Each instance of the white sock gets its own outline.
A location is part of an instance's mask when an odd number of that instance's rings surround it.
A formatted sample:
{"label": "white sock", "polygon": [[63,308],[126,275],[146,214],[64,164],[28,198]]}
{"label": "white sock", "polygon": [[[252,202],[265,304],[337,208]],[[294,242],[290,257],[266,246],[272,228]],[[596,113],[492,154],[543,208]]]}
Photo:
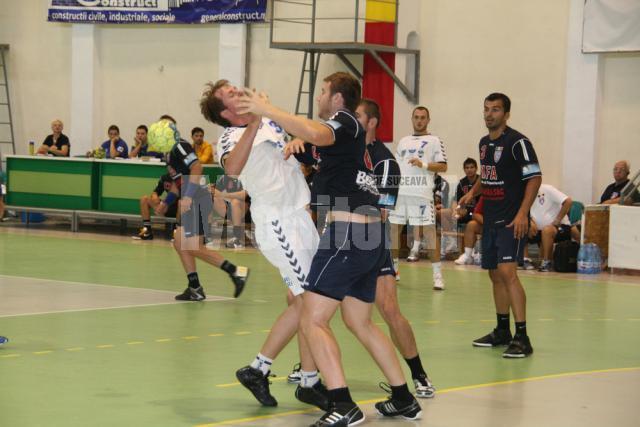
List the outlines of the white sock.
{"label": "white sock", "polygon": [[267,375],[271,368],[271,367],[273,360],[265,356],[260,353],[258,353],[258,354],[250,366],[255,369],[259,369],[265,375]]}
{"label": "white sock", "polygon": [[464,252],[467,257],[471,257],[472,255],[473,248],[469,248],[465,247],[464,250]]}
{"label": "white sock", "polygon": [[440,276],[441,274],[441,262],[432,263],[433,273],[434,277],[436,276]]}
{"label": "white sock", "polygon": [[300,386],[303,388],[309,388],[313,387],[316,383],[318,383],[320,379],[317,370],[313,371],[305,371],[301,370],[301,379]]}
{"label": "white sock", "polygon": [[412,251],[419,251],[420,247],[420,240],[414,240],[413,246],[411,250]]}

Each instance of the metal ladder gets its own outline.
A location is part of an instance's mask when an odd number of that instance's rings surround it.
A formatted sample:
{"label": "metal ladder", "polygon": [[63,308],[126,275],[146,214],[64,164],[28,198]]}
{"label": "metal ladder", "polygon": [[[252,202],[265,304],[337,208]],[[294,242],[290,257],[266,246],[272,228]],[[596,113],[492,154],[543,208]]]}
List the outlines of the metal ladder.
{"label": "metal ladder", "polygon": [[[295,114],[298,115],[304,115],[310,119],[313,117],[314,95],[318,69],[321,53],[319,52],[305,52],[300,77],[299,88],[297,96]],[[307,112],[301,112],[301,107],[303,103],[303,96],[307,96]],[[307,84],[305,87],[305,81]]]}
{"label": "metal ladder", "polygon": [[4,44],[0,44],[0,68],[2,71],[0,78],[0,153],[7,154],[2,148],[5,145],[11,145],[11,154],[15,154],[15,143],[10,101],[8,76],[6,62],[6,55],[9,49],[9,45]]}

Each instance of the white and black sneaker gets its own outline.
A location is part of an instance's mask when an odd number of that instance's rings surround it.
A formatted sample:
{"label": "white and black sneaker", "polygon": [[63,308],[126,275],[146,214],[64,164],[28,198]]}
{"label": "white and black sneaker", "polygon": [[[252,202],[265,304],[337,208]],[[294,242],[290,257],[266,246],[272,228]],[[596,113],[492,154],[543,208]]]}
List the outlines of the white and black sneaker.
{"label": "white and black sneaker", "polygon": [[436,389],[432,383],[427,375],[422,375],[418,378],[413,378],[416,394],[415,392],[416,397],[421,398],[433,398],[435,394]]}
{"label": "white and black sneaker", "polygon": [[184,292],[180,294],[175,296],[175,299],[181,301],[201,301],[207,298],[201,285],[200,287],[196,288],[187,287]]}
{"label": "white and black sneaker", "polygon": [[233,282],[235,288],[234,293],[234,298],[238,298],[243,291],[244,288],[248,279],[250,270],[246,267],[242,266],[237,266],[236,271],[232,274],[230,276]]}
{"label": "white and black sneaker", "polygon": [[347,403],[343,402],[331,403],[328,411],[319,419],[315,423],[310,426],[313,427],[346,427],[358,425],[365,420],[364,414],[355,403],[351,402]]}
{"label": "white and black sneaker", "polygon": [[[411,396],[411,400],[403,401],[394,398],[390,396],[386,401],[375,403],[376,411],[381,415],[387,417],[401,417],[407,420],[416,420],[420,419],[422,414],[420,405],[419,404],[415,397]],[[388,384],[384,383],[380,383],[380,388],[391,394],[391,390]]]}
{"label": "white and black sneaker", "polygon": [[301,365],[302,364],[298,363],[294,365],[292,372],[288,375],[287,380],[288,383],[293,384],[300,384],[302,376],[301,369]]}

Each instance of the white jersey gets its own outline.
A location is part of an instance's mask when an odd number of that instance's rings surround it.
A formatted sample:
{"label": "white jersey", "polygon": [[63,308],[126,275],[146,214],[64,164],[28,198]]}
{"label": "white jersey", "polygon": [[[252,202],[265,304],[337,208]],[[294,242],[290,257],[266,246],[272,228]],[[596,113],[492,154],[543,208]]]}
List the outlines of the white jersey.
{"label": "white jersey", "polygon": [[[530,212],[532,218],[535,222],[538,229],[541,230],[545,227],[552,224],[556,218],[562,207],[562,203],[569,197],[549,184],[542,184],[539,189],[536,198],[531,207]],[[565,225],[571,225],[566,214],[562,219],[561,223]]]}
{"label": "white jersey", "polygon": [[[279,216],[283,213],[303,208],[310,203],[310,191],[297,161],[292,155],[288,160],[284,161],[283,148],[288,138],[284,130],[271,120],[263,118],[246,163],[239,177],[241,182],[251,198],[252,205],[251,210],[253,215]],[[239,141],[246,128],[242,127],[228,127],[219,138],[218,149],[218,161],[231,152]]]}
{"label": "white jersey", "polygon": [[420,197],[426,199],[432,199],[434,185],[435,173],[429,170],[410,165],[409,160],[416,158],[420,159],[425,165],[429,163],[446,163],[447,159],[445,149],[441,140],[436,135],[410,135],[401,139],[396,148],[396,152],[395,156],[400,168],[402,178],[399,188],[399,195],[416,197]]}

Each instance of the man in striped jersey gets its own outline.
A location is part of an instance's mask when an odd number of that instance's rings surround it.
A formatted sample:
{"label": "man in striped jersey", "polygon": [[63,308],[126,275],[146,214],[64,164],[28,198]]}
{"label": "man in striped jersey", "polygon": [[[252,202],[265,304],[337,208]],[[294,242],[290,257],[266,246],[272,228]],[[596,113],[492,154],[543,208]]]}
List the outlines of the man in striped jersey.
{"label": "man in striped jersey", "polygon": [[418,261],[421,240],[426,231],[430,242],[435,242],[435,250],[431,254],[431,259],[433,270],[433,289],[438,290],[444,290],[444,282],[441,271],[440,252],[440,243],[436,236],[436,212],[434,204],[434,181],[436,173],[443,173],[447,171],[447,159],[443,143],[437,136],[429,134],[427,128],[430,121],[430,113],[426,107],[417,106],[412,113],[412,121],[414,133],[401,139],[396,149],[396,159],[399,165],[402,176],[400,182],[398,199],[395,209],[390,212],[389,219],[394,226],[392,230],[392,246],[395,253],[394,264],[397,272],[400,228],[407,223],[413,227],[413,243],[407,261],[412,262]]}
{"label": "man in striped jersey", "polygon": [[[526,295],[517,274],[517,262],[526,244],[529,225],[529,213],[541,183],[541,171],[537,156],[529,139],[506,125],[510,115],[511,100],[502,93],[492,93],[484,100],[484,119],[489,133],[480,140],[479,146],[481,169],[481,177],[469,192],[459,200],[459,205],[464,206],[475,196],[482,193],[484,204],[484,215],[482,245],[482,268],[488,270],[492,282],[497,318],[497,326],[492,332],[473,341],[473,346],[482,347],[509,346],[503,354],[504,358],[521,358],[529,356],[533,351],[526,329]],[[511,337],[509,312],[513,312],[515,323],[515,335]]]}

